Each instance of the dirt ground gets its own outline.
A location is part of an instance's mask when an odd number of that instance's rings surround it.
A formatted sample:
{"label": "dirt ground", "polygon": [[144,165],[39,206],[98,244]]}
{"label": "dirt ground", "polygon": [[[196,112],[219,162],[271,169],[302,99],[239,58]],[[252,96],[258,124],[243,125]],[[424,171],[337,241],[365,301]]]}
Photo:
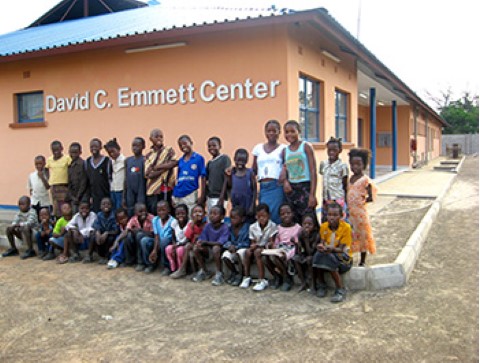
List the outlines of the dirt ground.
{"label": "dirt ground", "polygon": [[5,362],[71,362],[184,361],[199,362],[227,360],[236,361],[294,361],[419,362],[478,362],[478,158],[466,160],[457,180],[445,199],[442,210],[430,233],[407,287],[376,292],[350,292],[345,303],[333,306],[328,300],[294,292],[284,293],[271,290],[255,293],[228,286],[214,287],[206,282],[198,284],[188,281],[176,281],[160,277],[158,273],[147,276],[128,269],[109,271],[98,265],[69,264],[62,266],[37,260],[21,261],[17,258],[0,259],[0,361]]}

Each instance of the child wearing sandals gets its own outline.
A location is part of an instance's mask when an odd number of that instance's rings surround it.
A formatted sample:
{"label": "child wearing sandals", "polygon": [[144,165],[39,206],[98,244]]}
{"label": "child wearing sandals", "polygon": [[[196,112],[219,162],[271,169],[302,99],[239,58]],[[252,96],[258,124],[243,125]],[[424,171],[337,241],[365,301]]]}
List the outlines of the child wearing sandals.
{"label": "child wearing sandals", "polygon": [[[249,224],[245,222],[245,211],[242,207],[238,206],[232,209],[230,216],[231,223],[230,228],[230,237],[228,241],[224,246],[225,250],[221,257],[231,272],[229,279],[227,279],[227,283],[233,286],[239,286],[242,281],[243,271],[242,266],[244,262],[247,249],[250,247],[249,230]],[[239,265],[239,273],[237,270],[236,265]]]}
{"label": "child wearing sandals", "polygon": [[342,302],[346,297],[346,290],[344,289],[340,274],[349,271],[352,265],[352,253],[351,249],[352,235],[350,225],[341,219],[342,213],[342,208],[338,203],[334,202],[327,205],[327,222],[322,223],[320,230],[321,243],[317,244],[317,251],[313,258],[313,275],[312,292],[314,291],[317,278],[318,277],[320,281],[320,285],[316,294],[320,298],[325,297],[327,292],[327,286],[324,277],[324,272],[330,272],[331,276],[335,283],[335,292],[330,301],[334,303]]}
{"label": "child wearing sandals", "polygon": [[293,209],[287,202],[280,206],[280,213],[281,223],[278,227],[278,232],[276,236],[275,241],[267,246],[267,249],[262,252],[262,255],[267,256],[267,265],[271,266],[275,280],[274,288],[278,288],[280,285],[280,290],[285,292],[290,290],[293,283],[293,281],[288,271],[289,266],[288,265],[295,255],[298,240],[301,230],[301,226],[294,221],[294,214]]}
{"label": "child wearing sandals", "polygon": [[167,258],[169,262],[171,271],[174,272],[178,270],[181,266],[184,258],[185,246],[188,242],[186,231],[188,227],[188,208],[186,204],[179,204],[175,209],[175,218],[172,222],[171,227],[173,231],[172,236],[172,243],[165,248],[166,259]]}
{"label": "child wearing sandals", "polygon": [[192,268],[192,271],[196,272],[196,265],[193,252],[193,248],[197,243],[198,239],[202,232],[206,224],[205,215],[205,211],[202,205],[197,205],[193,207],[191,214],[192,219],[187,225],[185,232],[185,237],[187,238],[187,242],[185,248],[181,265],[177,270],[169,276],[174,279],[182,278],[187,275],[189,261]]}
{"label": "child wearing sandals", "polygon": [[214,279],[212,281],[212,285],[217,286],[222,285],[224,281],[222,269],[222,262],[221,258],[223,247],[228,240],[230,233],[228,226],[223,221],[225,214],[225,209],[220,204],[211,208],[209,216],[210,223],[207,224],[198,238],[193,250],[195,257],[195,259],[200,267],[200,269],[196,275],[191,279],[195,282],[201,282],[210,276],[209,272],[206,268],[205,259],[211,250],[215,262],[216,272]]}
{"label": "child wearing sandals", "polygon": [[[262,253],[268,244],[273,242],[277,232],[277,226],[270,218],[270,211],[267,204],[259,204],[256,208],[256,222],[249,227],[249,238],[251,243],[249,248],[246,251],[244,261],[244,277],[239,287],[245,289],[249,287],[252,281],[250,273],[251,262],[254,257],[255,259],[259,275],[259,279],[253,288],[254,291],[262,291],[268,287],[268,281],[265,277],[265,265],[262,257]],[[266,266],[272,274],[274,272],[270,265]]]}
{"label": "child wearing sandals", "polygon": [[50,244],[52,248],[49,252],[42,260],[52,260],[56,258],[55,249],[64,250],[64,237],[67,232],[65,228],[73,217],[72,212],[72,208],[69,203],[64,203],[61,208],[62,217],[57,220],[54,227],[52,232],[52,236],[49,240]]}
{"label": "child wearing sandals", "polygon": [[122,208],[116,209],[115,216],[117,224],[120,231],[113,244],[111,248],[110,246],[109,253],[111,254],[109,262],[107,264],[107,269],[114,269],[121,265],[125,268],[125,260],[124,247],[125,241],[131,237],[127,228],[128,222],[128,211]]}

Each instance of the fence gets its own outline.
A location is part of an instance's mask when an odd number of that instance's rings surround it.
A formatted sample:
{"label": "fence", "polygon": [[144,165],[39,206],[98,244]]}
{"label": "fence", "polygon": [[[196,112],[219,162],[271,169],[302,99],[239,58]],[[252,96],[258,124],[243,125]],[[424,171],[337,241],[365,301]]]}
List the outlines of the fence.
{"label": "fence", "polygon": [[459,144],[462,154],[467,154],[467,155],[471,154],[478,153],[479,149],[479,134],[461,134],[457,135],[451,134],[453,135],[442,135],[442,155],[447,155],[446,150],[447,146],[451,148],[453,144]]}

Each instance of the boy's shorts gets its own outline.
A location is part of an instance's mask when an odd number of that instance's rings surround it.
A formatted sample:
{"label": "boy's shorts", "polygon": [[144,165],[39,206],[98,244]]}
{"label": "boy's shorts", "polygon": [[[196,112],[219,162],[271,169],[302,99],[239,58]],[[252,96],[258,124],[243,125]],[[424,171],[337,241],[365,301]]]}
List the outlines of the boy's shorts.
{"label": "boy's shorts", "polygon": [[239,262],[239,256],[240,258],[240,262],[243,263],[247,249],[245,248],[237,250],[235,253],[232,253],[227,250],[222,253],[222,259],[227,259],[231,261],[232,263],[236,263]]}
{"label": "boy's shorts", "polygon": [[57,246],[63,249],[64,247],[64,238],[63,236],[61,237],[52,237],[48,240],[52,243],[56,246]]}

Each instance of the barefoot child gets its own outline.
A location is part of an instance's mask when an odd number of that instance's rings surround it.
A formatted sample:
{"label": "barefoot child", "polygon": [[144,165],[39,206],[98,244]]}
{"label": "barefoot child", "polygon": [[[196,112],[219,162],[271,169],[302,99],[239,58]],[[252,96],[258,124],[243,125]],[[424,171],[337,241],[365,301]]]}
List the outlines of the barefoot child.
{"label": "barefoot child", "polygon": [[145,237],[140,242],[142,252],[142,256],[146,264],[145,273],[151,273],[156,269],[158,253],[160,253],[161,259],[161,264],[163,267],[162,276],[168,276],[171,272],[168,260],[167,260],[165,251],[166,247],[172,243],[172,235],[173,233],[172,224],[175,219],[170,215],[170,207],[167,201],[159,201],[157,204],[157,216],[152,220],[154,236],[153,238]]}
{"label": "barefoot child", "polygon": [[[273,242],[277,232],[277,226],[270,218],[270,213],[268,205],[264,204],[259,204],[256,208],[256,222],[249,227],[249,232],[250,246],[246,251],[244,261],[244,276],[239,288],[247,289],[250,285],[252,281],[250,273],[251,263],[253,258],[255,259],[259,275],[259,279],[253,288],[254,291],[262,291],[268,287],[268,281],[265,277],[265,265],[261,255],[263,251],[269,243]],[[273,273],[273,269],[269,272]],[[270,269],[270,266],[266,266]]]}
{"label": "barefoot child", "polygon": [[121,152],[121,148],[118,143],[116,138],[112,138],[114,139],[108,141],[105,146],[105,149],[109,156],[111,160],[112,168],[112,173],[110,183],[110,196],[112,203],[112,208],[113,214],[118,208],[122,207],[123,198],[125,182],[125,156]]}
{"label": "barefoot child", "polygon": [[301,230],[301,226],[294,221],[294,215],[292,207],[287,202],[280,207],[280,217],[282,222],[278,227],[278,231],[274,243],[270,243],[267,248],[261,253],[268,257],[267,263],[275,266],[274,275],[279,285],[280,279],[283,283],[280,288],[281,291],[289,291],[293,283],[292,278],[290,277],[287,269],[289,261],[293,259],[298,244],[298,240]]}
{"label": "barefoot child", "polygon": [[109,251],[111,254],[110,259],[107,265],[107,269],[113,269],[118,267],[119,265],[126,266],[124,262],[125,258],[124,247],[125,241],[131,237],[127,228],[128,222],[128,214],[126,209],[120,208],[115,212],[116,223],[119,229],[120,233],[116,238],[112,247],[110,247]]}
{"label": "barefoot child", "polygon": [[171,271],[174,272],[178,270],[181,266],[184,258],[185,247],[188,242],[186,231],[188,227],[188,207],[184,204],[179,204],[175,209],[175,219],[171,224],[173,232],[172,235],[172,243],[166,247],[165,252],[167,258],[169,262]]}
{"label": "barefoot child", "polygon": [[194,251],[195,259],[200,267],[200,269],[197,274],[193,277],[193,282],[199,282],[205,280],[210,274],[206,268],[205,258],[211,250],[215,262],[216,272],[214,279],[212,281],[212,285],[217,286],[222,285],[224,281],[222,269],[222,262],[221,257],[223,246],[228,240],[230,233],[228,226],[223,221],[225,214],[225,210],[222,205],[212,206],[209,217],[210,222],[206,225],[198,239],[193,251]]}
{"label": "barefoot child", "polygon": [[91,156],[86,161],[86,172],[90,197],[93,212],[97,213],[101,210],[100,205],[102,199],[110,196],[110,183],[112,172],[112,165],[109,158],[101,154],[102,142],[97,138],[95,138],[90,141],[90,146]]}
{"label": "barefoot child", "polygon": [[316,251],[316,245],[320,242],[318,221],[315,215],[311,213],[307,213],[302,218],[302,229],[299,237],[299,241],[297,251],[294,257],[295,267],[301,282],[301,285],[298,291],[299,292],[306,290],[308,286],[307,282],[307,278],[312,279],[311,288],[311,292],[314,293],[316,288],[313,282],[312,257]]}
{"label": "barefoot child", "polygon": [[68,224],[72,218],[72,208],[68,203],[64,203],[61,208],[62,216],[55,224],[52,234],[52,236],[49,241],[52,249],[42,260],[52,260],[56,258],[55,253],[55,249],[60,249],[62,252],[64,249],[64,236],[67,232],[65,228]]}
{"label": "barefoot child", "polygon": [[41,208],[39,214],[39,228],[35,235],[40,259],[44,259],[46,257],[50,250],[54,251],[49,244],[49,241],[52,236],[53,227],[49,207],[45,208]]}
{"label": "barefoot child", "polygon": [[335,303],[343,301],[346,296],[346,291],[343,286],[340,274],[346,272],[351,268],[352,256],[351,246],[352,236],[350,225],[341,219],[342,213],[342,208],[338,203],[334,202],[327,205],[327,222],[322,223],[320,230],[321,243],[317,244],[317,251],[313,258],[313,285],[314,287],[318,276],[320,280],[320,285],[316,294],[319,298],[326,296],[327,288],[324,277],[324,272],[330,272],[336,287],[335,293],[330,300]]}
{"label": "barefoot child", "polygon": [[[207,214],[208,214],[212,206],[218,204],[222,191],[225,178],[225,170],[231,166],[231,161],[228,155],[220,153],[221,147],[221,139],[215,136],[214,137],[210,137],[207,143],[208,151],[213,158],[207,162],[206,169],[206,182]],[[228,200],[228,196],[223,194],[223,199],[224,201]],[[225,202],[224,207],[226,208]]]}
{"label": "barefoot child", "polygon": [[19,212],[16,213],[11,225],[6,228],[7,237],[11,247],[6,252],[1,255],[4,257],[8,257],[20,254],[16,248],[14,236],[20,239],[27,244],[27,250],[21,257],[21,259],[25,259],[36,256],[36,254],[33,248],[33,244],[32,237],[33,229],[37,227],[38,223],[38,219],[36,211],[30,206],[30,198],[27,196],[23,196],[18,199]]}
{"label": "barefoot child", "polygon": [[128,215],[130,218],[134,213],[134,205],[137,203],[146,203],[146,184],[144,174],[145,176],[145,159],[143,155],[143,151],[145,148],[145,140],[140,137],[135,137],[132,142],[132,150],[133,156],[128,157],[125,161],[125,171],[124,200],[124,205],[127,209]]}
{"label": "barefoot child", "polygon": [[316,192],[317,185],[316,164],[312,146],[306,142],[300,140],[300,135],[301,129],[299,123],[293,120],[285,122],[284,129],[285,137],[289,144],[286,148],[284,154],[286,177],[284,181],[284,189],[287,202],[291,205],[293,209],[295,222],[300,223],[302,217],[307,211],[314,212],[317,205]]}
{"label": "barefoot child", "polygon": [[36,171],[30,174],[28,180],[28,189],[29,189],[32,207],[36,211],[38,216],[40,215],[40,209],[45,208],[51,209],[51,204],[50,200],[49,193],[50,186],[48,182],[49,174],[48,176],[48,171],[45,167],[46,163],[44,155],[37,155],[34,160]]}
{"label": "barefoot child", "polygon": [[365,203],[372,202],[376,194],[376,188],[372,183],[368,176],[364,175],[364,171],[368,165],[370,151],[363,149],[352,149],[349,154],[350,167],[353,174],[350,179],[349,186],[349,191],[347,195],[347,203],[349,210],[349,217],[353,230],[352,252],[360,252],[361,258],[359,266],[365,266],[365,263],[367,251],[373,255],[376,251],[375,241],[373,237],[371,225]]}
{"label": "barefoot child", "polygon": [[85,198],[87,191],[87,178],[85,168],[85,164],[84,160],[80,157],[82,153],[82,147],[78,142],[74,142],[70,144],[69,150],[69,154],[71,158],[71,163],[68,168],[68,182],[69,180],[68,189],[67,200],[71,205],[73,214],[78,213],[80,201],[81,201]]}
{"label": "barefoot child", "polygon": [[49,178],[48,182],[50,186],[51,195],[53,206],[53,213],[55,217],[61,217],[61,205],[66,202],[68,191],[68,167],[71,162],[70,156],[63,154],[63,147],[61,141],[56,140],[51,143],[52,156],[48,158],[45,166],[49,171]]}
{"label": "barefoot child", "polygon": [[[245,220],[245,210],[241,207],[237,206],[232,209],[230,216],[231,223],[230,228],[230,238],[224,246],[225,250],[222,255],[223,260],[231,272],[230,278],[226,282],[233,286],[239,286],[243,279],[243,265],[247,249],[250,247],[249,230],[249,225]],[[240,268],[237,272],[236,264]]]}
{"label": "barefoot child", "polygon": [[192,210],[191,214],[192,220],[188,223],[186,228],[185,235],[188,241],[185,247],[182,263],[179,269],[170,276],[174,279],[183,277],[187,275],[189,261],[193,272],[196,272],[194,255],[193,253],[193,249],[206,224],[204,207],[200,205],[196,205]]}
{"label": "barefoot child", "polygon": [[321,161],[319,172],[323,177],[323,190],[322,213],[322,222],[326,222],[326,205],[331,202],[335,201],[343,207],[345,215],[346,209],[346,199],[348,183],[348,177],[349,173],[347,164],[342,162],[339,156],[342,151],[342,144],[341,139],[337,139],[332,136],[327,143],[327,147],[328,161]]}

